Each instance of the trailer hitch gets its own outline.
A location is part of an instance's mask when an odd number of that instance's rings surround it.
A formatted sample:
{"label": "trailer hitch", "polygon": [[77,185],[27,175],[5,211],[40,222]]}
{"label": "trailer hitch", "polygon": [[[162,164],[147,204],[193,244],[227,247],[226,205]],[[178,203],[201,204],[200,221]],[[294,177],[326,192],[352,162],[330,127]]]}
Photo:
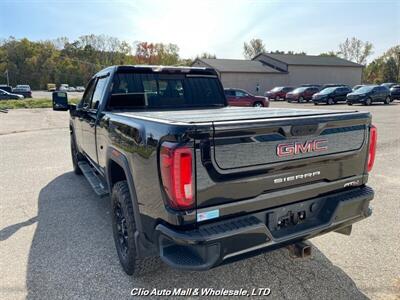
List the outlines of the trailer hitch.
{"label": "trailer hitch", "polygon": [[288,249],[289,253],[289,255],[293,258],[305,258],[311,256],[312,250],[312,246],[309,242],[303,241],[302,242],[298,242],[293,244],[286,247]]}

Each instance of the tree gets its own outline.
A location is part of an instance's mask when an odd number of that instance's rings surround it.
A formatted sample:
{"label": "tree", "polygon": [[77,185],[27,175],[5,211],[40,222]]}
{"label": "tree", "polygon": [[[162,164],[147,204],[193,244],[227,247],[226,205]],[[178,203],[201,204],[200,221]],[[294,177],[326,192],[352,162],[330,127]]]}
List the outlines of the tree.
{"label": "tree", "polygon": [[135,56],[139,63],[146,64],[174,65],[178,64],[179,60],[179,48],[177,45],[173,44],[139,42],[136,46],[136,52]]}
{"label": "tree", "polygon": [[383,81],[386,82],[396,82],[398,78],[398,67],[394,58],[392,57],[390,57],[386,62],[384,65],[383,70]]}
{"label": "tree", "polygon": [[367,83],[377,83],[379,84],[383,82],[398,82],[400,78],[400,45],[397,45],[387,50],[383,55],[377,58],[367,65],[363,73],[363,81]]}
{"label": "tree", "polygon": [[259,54],[266,52],[265,47],[265,46],[262,40],[257,38],[258,39],[253,39],[248,43],[244,42],[244,47],[243,54],[246,59],[252,59]]}
{"label": "tree", "polygon": [[329,52],[320,53],[319,56],[330,57],[338,57],[339,55],[340,54],[334,51],[327,51]]}
{"label": "tree", "polygon": [[354,37],[350,39],[348,37],[343,43],[339,44],[339,55],[345,59],[361,64],[366,64],[368,58],[373,52],[373,47],[372,43],[368,42],[369,41],[364,42]]}
{"label": "tree", "polygon": [[282,54],[297,55],[306,55],[306,53],[304,51],[300,52],[290,51],[284,52],[286,51],[274,50],[276,51],[272,51],[269,53],[276,54]]}
{"label": "tree", "polygon": [[400,80],[400,45],[395,45],[397,46],[392,47],[386,51],[383,55],[384,59],[387,59],[387,63],[390,59],[393,59],[393,61],[391,62],[393,70],[393,72],[395,68],[394,65],[396,65],[396,73],[394,81],[399,82]]}
{"label": "tree", "polygon": [[216,59],[217,58],[215,54],[213,54],[206,52],[205,52],[201,53],[202,54],[196,56],[196,58],[214,59]]}

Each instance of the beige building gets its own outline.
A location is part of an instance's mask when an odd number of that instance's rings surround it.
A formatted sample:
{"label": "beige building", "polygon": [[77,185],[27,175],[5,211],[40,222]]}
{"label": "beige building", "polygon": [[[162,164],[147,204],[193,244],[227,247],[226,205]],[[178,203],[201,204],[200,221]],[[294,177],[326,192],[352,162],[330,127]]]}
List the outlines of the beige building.
{"label": "beige building", "polygon": [[345,84],[353,86],[361,83],[363,66],[346,60],[335,57],[331,57],[300,55],[278,54],[263,53],[250,60],[226,59],[195,59],[193,66],[211,67],[217,71],[225,88],[239,88],[244,89],[256,95],[258,86],[258,94],[262,94],[266,91],[276,86],[291,86],[295,87],[304,84],[325,84],[332,83]]}

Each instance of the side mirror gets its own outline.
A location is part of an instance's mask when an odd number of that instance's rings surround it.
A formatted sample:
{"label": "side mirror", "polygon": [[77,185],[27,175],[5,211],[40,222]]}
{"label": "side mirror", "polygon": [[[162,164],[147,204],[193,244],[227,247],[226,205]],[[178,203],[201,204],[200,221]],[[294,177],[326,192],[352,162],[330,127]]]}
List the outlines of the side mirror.
{"label": "side mirror", "polygon": [[69,108],[68,101],[68,97],[66,92],[63,92],[57,91],[52,93],[52,98],[53,110],[58,111],[67,111]]}

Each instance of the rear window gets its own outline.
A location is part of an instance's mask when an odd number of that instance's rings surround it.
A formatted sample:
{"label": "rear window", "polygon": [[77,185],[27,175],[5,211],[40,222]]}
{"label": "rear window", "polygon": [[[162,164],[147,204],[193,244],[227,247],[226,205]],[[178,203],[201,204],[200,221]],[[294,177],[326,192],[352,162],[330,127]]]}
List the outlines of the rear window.
{"label": "rear window", "polygon": [[16,88],[19,89],[30,89],[30,86],[28,85],[17,85]]}
{"label": "rear window", "polygon": [[217,77],[200,75],[184,74],[148,73],[126,73],[115,73],[109,106],[110,108],[142,107],[156,108],[160,107],[192,107],[222,105],[225,103],[225,98]]}

